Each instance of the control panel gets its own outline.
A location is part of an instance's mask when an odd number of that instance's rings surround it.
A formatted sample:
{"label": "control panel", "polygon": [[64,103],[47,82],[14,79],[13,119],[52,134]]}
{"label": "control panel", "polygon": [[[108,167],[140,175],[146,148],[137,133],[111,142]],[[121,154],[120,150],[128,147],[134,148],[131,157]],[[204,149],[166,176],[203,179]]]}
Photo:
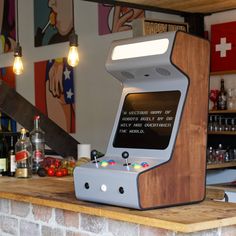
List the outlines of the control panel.
{"label": "control panel", "polygon": [[[137,187],[137,182],[138,174],[151,168],[158,165],[158,162],[153,158],[140,158],[130,157],[128,151],[124,151],[120,157],[115,157],[105,156],[101,158],[97,158],[95,149],[91,154],[93,161],[87,163],[81,167],[76,167],[74,173],[74,177],[76,180],[76,188],[79,189],[77,198],[82,200],[93,201],[97,201],[102,203],[117,204],[133,208],[140,208],[139,204]],[[161,162],[159,161],[159,165]]]}

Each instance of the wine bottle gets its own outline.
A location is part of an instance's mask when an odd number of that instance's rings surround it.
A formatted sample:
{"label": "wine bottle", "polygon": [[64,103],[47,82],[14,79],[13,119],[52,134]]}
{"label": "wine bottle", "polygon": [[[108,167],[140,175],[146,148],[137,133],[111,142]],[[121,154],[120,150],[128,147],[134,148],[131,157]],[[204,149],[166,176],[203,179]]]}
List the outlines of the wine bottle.
{"label": "wine bottle", "polygon": [[0,174],[2,175],[6,175],[7,173],[7,166],[8,162],[7,164],[8,150],[8,145],[4,134],[2,134],[0,144]]}
{"label": "wine bottle", "polygon": [[26,134],[26,130],[23,128],[22,127],[20,137],[16,143],[15,146],[15,151],[16,165],[17,163],[15,175],[18,178],[27,178],[32,177],[32,145],[29,139]]}
{"label": "wine bottle", "polygon": [[226,110],[227,108],[227,93],[224,86],[224,79],[221,79],[221,86],[219,95],[218,100],[218,110]]}
{"label": "wine bottle", "polygon": [[32,144],[33,152],[32,160],[33,162],[33,166],[32,168],[33,174],[36,174],[39,169],[40,168],[45,156],[45,140],[44,135],[45,135],[44,131],[40,128],[40,116],[35,116],[34,119],[34,128],[30,133],[30,139]]}
{"label": "wine bottle", "polygon": [[14,144],[14,136],[10,136],[10,146],[8,154],[8,176],[14,177],[13,176],[15,175],[16,165],[15,155]]}

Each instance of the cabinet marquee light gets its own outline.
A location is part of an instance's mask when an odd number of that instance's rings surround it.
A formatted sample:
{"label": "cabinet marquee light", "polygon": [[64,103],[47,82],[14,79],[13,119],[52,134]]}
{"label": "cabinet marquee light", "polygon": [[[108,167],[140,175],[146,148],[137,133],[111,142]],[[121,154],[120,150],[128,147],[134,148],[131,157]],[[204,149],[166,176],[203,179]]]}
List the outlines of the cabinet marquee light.
{"label": "cabinet marquee light", "polygon": [[78,44],[78,36],[75,32],[74,25],[74,0],[72,0],[72,12],[73,26],[73,30],[70,36],[69,37],[69,45],[70,47],[67,60],[68,64],[73,67],[77,66],[79,62]]}
{"label": "cabinet marquee light", "polygon": [[23,69],[22,56],[22,49],[19,42],[19,38],[18,15],[18,0],[16,0],[15,14],[16,16],[16,47],[14,49],[14,57],[13,72],[17,75],[18,75],[22,74],[24,67]]}
{"label": "cabinet marquee light", "polygon": [[169,43],[169,41],[166,37],[165,39],[152,40],[150,41],[134,43],[133,44],[119,45],[115,47],[112,53],[112,60],[117,60],[133,58],[149,56],[155,55],[159,55],[163,54],[167,51]]}

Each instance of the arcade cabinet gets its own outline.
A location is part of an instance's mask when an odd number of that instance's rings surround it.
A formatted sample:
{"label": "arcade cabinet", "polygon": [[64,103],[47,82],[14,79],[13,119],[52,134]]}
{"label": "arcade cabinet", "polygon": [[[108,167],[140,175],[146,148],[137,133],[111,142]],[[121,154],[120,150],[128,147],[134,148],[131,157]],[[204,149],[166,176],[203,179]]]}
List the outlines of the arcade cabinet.
{"label": "arcade cabinet", "polygon": [[113,42],[111,46],[106,64],[107,71],[122,83],[123,89],[118,110],[105,156],[94,160],[87,164],[75,168],[74,173],[75,194],[77,199],[138,209],[147,209],[194,203],[202,201],[205,195],[206,158],[207,136],[208,95],[209,61],[210,49],[209,42],[203,39],[183,32],[177,31],[137,38],[127,39]]}

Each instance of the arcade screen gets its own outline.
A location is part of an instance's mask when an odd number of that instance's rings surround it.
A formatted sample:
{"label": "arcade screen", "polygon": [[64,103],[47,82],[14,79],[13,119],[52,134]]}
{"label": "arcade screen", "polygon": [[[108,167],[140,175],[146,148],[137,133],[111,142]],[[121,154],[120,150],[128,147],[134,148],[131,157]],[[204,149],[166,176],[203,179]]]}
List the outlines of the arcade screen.
{"label": "arcade screen", "polygon": [[153,149],[160,149],[162,150],[168,147],[174,123],[177,109],[181,93],[178,91],[162,91],[160,92],[155,92],[133,93],[127,94],[124,100],[123,106],[114,139],[113,146],[119,148]]}

